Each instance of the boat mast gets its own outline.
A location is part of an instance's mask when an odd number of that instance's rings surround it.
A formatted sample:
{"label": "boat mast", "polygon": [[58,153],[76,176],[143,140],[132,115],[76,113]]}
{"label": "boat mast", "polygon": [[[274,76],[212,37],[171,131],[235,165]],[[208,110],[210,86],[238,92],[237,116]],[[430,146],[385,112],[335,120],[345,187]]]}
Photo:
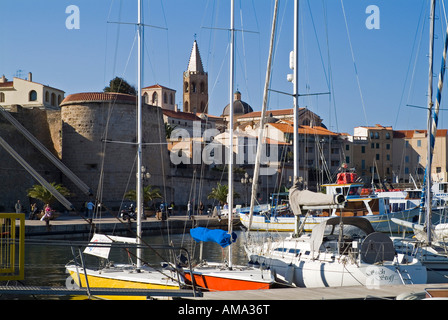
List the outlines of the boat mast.
{"label": "boat mast", "polygon": [[253,175],[252,184],[250,206],[249,221],[248,232],[250,232],[252,223],[256,196],[258,185],[258,181],[260,166],[263,141],[265,125],[265,117],[267,106],[268,94],[269,86],[271,75],[271,70],[273,51],[275,36],[276,25],[277,21],[278,5],[278,0],[275,0],[274,13],[271,31],[270,47],[269,52],[266,74],[264,90],[263,99],[263,104],[261,113],[256,154],[254,171]]}
{"label": "boat mast", "polygon": [[427,242],[430,243],[431,241],[431,227],[430,229],[431,221],[432,210],[431,191],[431,179],[432,145],[432,141],[435,137],[433,136],[432,127],[432,116],[433,102],[432,98],[433,94],[433,60],[434,38],[434,24],[435,4],[435,0],[431,1],[430,17],[430,21],[429,64],[428,87],[428,121],[427,126],[428,148],[427,155],[426,178],[426,218],[427,238]]}
{"label": "boat mast", "polygon": [[[294,30],[293,34],[294,38],[293,43],[294,47],[293,56],[294,65],[293,76],[293,102],[294,100],[293,109],[294,120],[293,129],[293,144],[294,142],[293,151],[294,151],[293,184],[294,185],[298,184],[299,170],[299,147],[298,124],[299,119],[298,112],[299,114],[298,93],[298,29],[299,2],[300,0],[294,0]],[[299,231],[299,226],[300,218],[297,216],[295,216],[296,221],[295,226],[295,234],[297,235]]]}
{"label": "boat mast", "polygon": [[142,56],[142,34],[143,30],[142,17],[142,0],[138,0],[138,21],[137,25],[138,41],[138,75],[137,84],[138,88],[137,99],[137,203],[136,207],[137,211],[137,253],[136,251],[137,259],[137,269],[141,268],[142,262],[141,264],[142,251],[140,247],[141,243],[142,230],[141,225],[141,220],[144,208],[143,207],[143,194],[142,171],[142,100]]}
{"label": "boat mast", "polygon": [[299,4],[299,0],[294,0],[294,54],[293,52],[294,60],[293,85],[293,97],[294,105],[293,103],[294,113],[294,122],[293,131],[294,129],[293,137],[294,147],[293,145],[294,153],[294,184],[298,182],[299,170],[299,158],[298,154],[299,148],[298,141],[299,143],[298,130],[298,119],[299,121],[298,110],[299,106],[298,101],[298,24]]}
{"label": "boat mast", "polygon": [[[232,232],[232,225],[233,203],[233,132],[234,110],[233,100],[234,80],[234,49],[235,41],[234,18],[234,0],[231,0],[230,28],[231,37],[230,44],[230,65],[229,88],[229,99],[230,103],[229,105],[230,109],[229,116],[229,144],[228,185],[228,197],[227,195],[228,203],[228,232],[231,236]],[[229,268],[232,268],[232,246],[229,246]]]}

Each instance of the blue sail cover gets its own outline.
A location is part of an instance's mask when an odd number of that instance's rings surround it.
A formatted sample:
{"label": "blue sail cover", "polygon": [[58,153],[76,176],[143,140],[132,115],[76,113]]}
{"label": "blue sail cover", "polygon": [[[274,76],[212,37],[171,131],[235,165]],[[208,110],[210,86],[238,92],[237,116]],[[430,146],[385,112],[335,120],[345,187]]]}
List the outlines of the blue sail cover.
{"label": "blue sail cover", "polygon": [[237,237],[236,233],[232,232],[232,235],[223,230],[219,229],[209,229],[202,227],[198,227],[190,230],[190,233],[194,240],[199,241],[208,242],[212,241],[217,243],[223,248],[224,248],[235,242]]}

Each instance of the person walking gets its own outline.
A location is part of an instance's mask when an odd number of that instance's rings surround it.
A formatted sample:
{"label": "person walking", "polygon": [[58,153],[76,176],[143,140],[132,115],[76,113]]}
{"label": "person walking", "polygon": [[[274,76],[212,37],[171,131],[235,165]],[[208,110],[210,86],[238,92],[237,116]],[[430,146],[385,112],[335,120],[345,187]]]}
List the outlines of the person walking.
{"label": "person walking", "polygon": [[87,217],[88,219],[92,219],[93,217],[94,204],[90,201],[87,204]]}
{"label": "person walking", "polygon": [[202,215],[203,215],[205,207],[202,201],[201,200],[199,207],[199,214]]}
{"label": "person walking", "polygon": [[191,203],[189,200],[187,206],[188,219],[191,219],[191,212],[192,214],[191,209]]}
{"label": "person walking", "polygon": [[16,213],[22,213],[22,203],[21,205],[20,200],[17,200],[17,203],[15,205],[15,209]]}

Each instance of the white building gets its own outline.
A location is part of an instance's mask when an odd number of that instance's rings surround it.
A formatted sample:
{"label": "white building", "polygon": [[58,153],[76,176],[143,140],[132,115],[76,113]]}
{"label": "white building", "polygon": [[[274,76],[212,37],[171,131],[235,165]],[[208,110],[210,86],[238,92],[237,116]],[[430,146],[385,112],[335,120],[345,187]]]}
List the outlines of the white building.
{"label": "white building", "polygon": [[64,91],[45,85],[38,83],[32,81],[32,74],[30,72],[27,80],[15,77],[10,81],[3,75],[0,79],[0,106],[7,108],[13,105],[19,105],[25,108],[31,108],[36,107],[44,109],[59,109],[60,104],[64,98]]}

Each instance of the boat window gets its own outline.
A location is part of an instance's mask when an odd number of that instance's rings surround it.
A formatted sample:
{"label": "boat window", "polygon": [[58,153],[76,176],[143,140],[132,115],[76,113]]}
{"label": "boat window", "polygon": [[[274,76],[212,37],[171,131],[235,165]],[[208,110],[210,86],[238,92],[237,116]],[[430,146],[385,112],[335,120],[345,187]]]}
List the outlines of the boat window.
{"label": "boat window", "polygon": [[289,249],[289,253],[299,254],[300,250],[301,249]]}
{"label": "boat window", "polygon": [[286,248],[277,248],[273,251],[286,252],[289,250]]}

